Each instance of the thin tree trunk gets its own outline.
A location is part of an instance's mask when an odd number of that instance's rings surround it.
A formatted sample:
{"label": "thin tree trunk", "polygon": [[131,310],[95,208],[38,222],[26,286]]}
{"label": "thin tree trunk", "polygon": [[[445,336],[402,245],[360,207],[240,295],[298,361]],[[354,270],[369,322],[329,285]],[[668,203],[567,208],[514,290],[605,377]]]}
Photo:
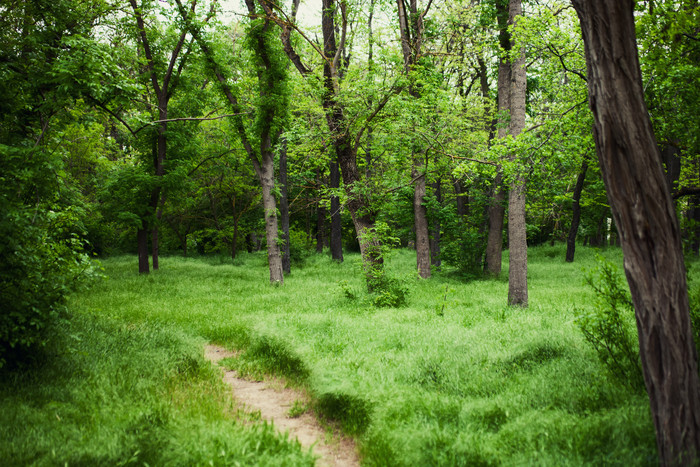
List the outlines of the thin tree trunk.
{"label": "thin tree trunk", "polygon": [[567,239],[566,262],[573,262],[574,260],[577,233],[579,227],[581,214],[580,201],[583,189],[586,174],[588,167],[588,161],[584,158],[576,183],[573,195],[572,220]]}
{"label": "thin tree trunk", "polygon": [[624,266],[635,309],[643,371],[656,433],[659,456],[662,465],[691,465],[697,462],[700,451],[700,385],[696,353],[690,321],[686,277],[679,225],[661,163],[661,158],[645,104],[635,36],[634,0],[572,0],[581,22],[588,72],[589,102],[594,115],[594,134],[599,161],[614,219],[620,235],[624,259]]}

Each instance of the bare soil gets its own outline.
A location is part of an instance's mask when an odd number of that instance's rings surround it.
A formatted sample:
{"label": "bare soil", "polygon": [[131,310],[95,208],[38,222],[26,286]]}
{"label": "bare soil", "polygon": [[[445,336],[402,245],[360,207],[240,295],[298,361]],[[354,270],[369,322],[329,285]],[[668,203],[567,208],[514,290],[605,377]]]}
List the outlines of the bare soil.
{"label": "bare soil", "polygon": [[[309,398],[303,392],[286,387],[284,381],[277,379],[271,379],[264,381],[252,381],[240,378],[235,371],[225,371],[224,380],[232,389],[234,397],[243,407],[252,412],[259,411],[262,418],[270,422],[281,432],[288,432],[290,437],[296,438],[304,448],[311,449],[319,458],[316,465],[322,466],[355,467],[361,465],[354,442],[349,438],[321,426],[318,420],[308,411],[294,418],[289,416],[289,412],[296,401],[308,406]],[[205,348],[205,357],[217,365],[220,360],[236,355],[223,347],[208,344]]]}

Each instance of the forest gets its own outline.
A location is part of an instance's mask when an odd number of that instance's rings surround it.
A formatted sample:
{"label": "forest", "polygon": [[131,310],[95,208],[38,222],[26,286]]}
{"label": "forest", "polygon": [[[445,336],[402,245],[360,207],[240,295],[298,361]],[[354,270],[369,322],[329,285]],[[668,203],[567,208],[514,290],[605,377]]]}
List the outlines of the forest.
{"label": "forest", "polygon": [[[227,0],[0,0],[0,425],[0,465],[329,465],[329,461],[241,404],[222,380],[221,367],[249,381],[272,381],[300,392],[288,416],[317,419],[329,440],[349,440],[361,465],[695,465],[700,457],[700,380],[697,360],[700,324],[700,8],[699,0]],[[202,350],[213,343],[233,353],[218,364],[207,361]]]}

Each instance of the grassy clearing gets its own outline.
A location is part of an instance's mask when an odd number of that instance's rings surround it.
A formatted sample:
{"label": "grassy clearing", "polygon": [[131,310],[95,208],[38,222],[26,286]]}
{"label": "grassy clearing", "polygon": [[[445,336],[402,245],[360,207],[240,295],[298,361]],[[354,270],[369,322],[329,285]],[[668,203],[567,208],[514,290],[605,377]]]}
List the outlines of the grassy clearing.
{"label": "grassy clearing", "polygon": [[86,465],[182,465],[313,465],[313,458],[302,450],[298,443],[281,437],[271,426],[250,420],[236,409],[220,376],[202,356],[203,341],[165,324],[140,323],[80,312],[55,330],[55,340],[20,371],[5,372],[0,380],[0,465]]}
{"label": "grassy clearing", "polygon": [[[190,399],[189,392],[202,393],[201,385],[216,385],[200,357],[203,338],[244,351],[231,365],[248,374],[275,372],[306,388],[315,397],[314,411],[357,437],[366,465],[641,465],[656,463],[654,434],[645,394],[635,393],[609,379],[574,323],[575,309],[590,306],[593,295],[583,284],[584,268],[595,268],[595,251],[579,247],[576,264],[565,264],[563,246],[532,248],[529,253],[530,308],[506,308],[507,286],[505,279],[464,282],[449,269],[424,282],[411,279],[409,305],[401,309],[372,307],[364,293],[356,257],[347,254],[345,264],[332,263],[326,256],[313,256],[278,288],[268,286],[264,255],[245,255],[236,261],[214,258],[162,258],[161,270],[146,277],[137,276],[134,258],[113,258],[104,263],[109,279],[90,292],[74,297],[72,304],[79,314],[78,327],[100,322],[102,339],[83,343],[73,359],[88,367],[91,360],[107,358],[113,380],[93,381],[76,370],[71,384],[98,402],[119,385],[120,373],[145,371],[149,358],[163,375],[149,381],[147,392],[159,401],[173,392],[174,371],[189,375],[175,392],[182,395],[162,416],[145,411],[143,426],[153,426],[148,417],[163,421],[167,435],[137,429],[110,452],[110,459],[127,459],[137,450],[155,458],[178,442],[182,455],[204,462],[204,449],[180,414],[199,420],[199,431],[214,431],[210,443],[225,442],[217,430],[228,422],[233,433],[225,441],[236,446],[262,434],[261,428],[247,431],[221,418],[222,404],[212,407],[205,397]],[[128,423],[118,415],[120,408],[109,409],[115,416],[82,412],[97,402],[88,402],[84,408],[71,399],[58,406],[106,432],[105,439],[115,439]],[[33,425],[50,434],[59,423],[53,416],[51,401],[63,401],[58,385],[42,405],[25,409],[37,418]],[[42,459],[51,459],[49,446],[62,446],[64,454],[79,452],[80,433],[61,432],[43,448]],[[388,261],[391,275],[410,276],[416,258],[410,251],[399,251]],[[121,333],[140,335],[119,341],[135,354],[122,360],[113,355],[126,350],[105,348],[112,337]],[[10,433],[4,428],[2,452],[33,437],[30,432]],[[295,460],[284,465],[307,462],[298,450],[279,447],[281,454]],[[31,382],[15,381],[3,391],[9,395]],[[17,446],[14,453],[36,453],[39,447]],[[619,250],[604,251],[609,260],[621,262]],[[162,355],[163,339],[178,342]],[[346,298],[348,288],[357,292],[355,300]],[[33,381],[37,391],[43,391],[41,383]],[[120,393],[108,396],[116,400],[124,396]]]}

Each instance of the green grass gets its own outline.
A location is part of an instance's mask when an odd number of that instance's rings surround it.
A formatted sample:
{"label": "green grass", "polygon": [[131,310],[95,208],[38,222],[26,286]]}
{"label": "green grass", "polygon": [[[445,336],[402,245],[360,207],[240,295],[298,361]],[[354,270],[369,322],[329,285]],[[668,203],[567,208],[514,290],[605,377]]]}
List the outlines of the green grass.
{"label": "green grass", "polygon": [[[219,443],[228,452],[254,452],[258,462],[285,465],[308,462],[297,446],[280,441],[262,428],[237,425],[208,365],[202,362],[201,348],[205,340],[244,350],[232,366],[251,374],[274,372],[307,389],[314,399],[309,408],[357,438],[366,465],[644,465],[656,462],[655,440],[646,394],[633,392],[610,379],[574,323],[575,309],[589,307],[594,295],[583,283],[584,268],[595,268],[595,250],[579,247],[575,264],[565,264],[563,245],[529,249],[529,309],[507,308],[507,259],[501,279],[464,282],[448,268],[428,280],[410,279],[409,305],[401,308],[375,308],[364,292],[357,256],[348,253],[342,265],[324,256],[313,256],[286,278],[284,287],[271,287],[263,254],[243,255],[234,262],[217,258],[161,258],[161,270],[144,277],[137,274],[135,257],[112,258],[103,263],[109,278],[90,291],[72,298],[75,316],[57,349],[69,348],[53,363],[46,363],[56,375],[45,379],[38,370],[1,385],[5,401],[0,406],[0,456],[36,464],[81,463],[85,459],[127,462],[137,450],[150,465],[168,463],[164,457],[176,443],[185,464],[202,464],[217,455]],[[389,273],[400,278],[413,274],[415,253],[399,250],[388,260]],[[602,253],[612,261],[621,262],[620,250],[608,249]],[[81,421],[62,431],[57,416]],[[82,440],[93,437],[105,440],[83,448]],[[17,419],[32,419],[31,428],[20,428]],[[76,366],[67,376],[60,370],[68,364]],[[348,287],[357,293],[357,299],[346,298]],[[141,382],[149,366],[158,370]],[[254,438],[265,439],[256,452]],[[134,394],[128,385],[144,385]],[[93,377],[92,366],[104,367]],[[91,413],[104,402],[104,412]],[[204,395],[215,394],[216,405]]]}

